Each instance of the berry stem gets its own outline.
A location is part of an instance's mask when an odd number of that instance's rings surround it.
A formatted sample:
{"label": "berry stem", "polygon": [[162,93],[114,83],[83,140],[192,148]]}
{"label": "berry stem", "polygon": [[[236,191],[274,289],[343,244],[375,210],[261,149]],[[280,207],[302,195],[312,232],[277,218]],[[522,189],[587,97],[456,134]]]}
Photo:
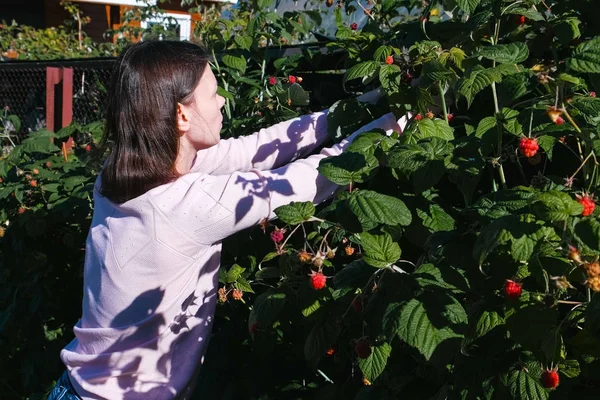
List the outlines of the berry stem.
{"label": "berry stem", "polygon": [[593,154],[593,152],[590,152],[586,158],[585,158],[577,169],[572,175],[569,179],[572,180],[579,172],[590,158]]}
{"label": "berry stem", "polygon": [[448,119],[447,107],[445,99],[445,95],[441,81],[438,81],[438,88],[440,93],[442,105],[443,112],[444,118],[447,123],[449,122]]}
{"label": "berry stem", "polygon": [[[493,82],[491,87],[493,96],[495,113],[496,121],[496,126],[498,134],[498,142],[497,155],[498,159],[501,160],[502,146],[502,138],[503,130],[501,125],[499,124],[498,119],[500,112],[498,97],[495,82]],[[503,189],[507,189],[507,186],[502,164],[499,160],[497,167],[501,184]],[[492,45],[496,45],[499,39],[500,23],[496,18],[494,30],[494,35],[492,39]],[[496,67],[496,61],[493,61],[493,67]]]}
{"label": "berry stem", "polygon": [[286,238],[282,244],[281,243],[280,249],[284,250],[283,249],[290,238],[303,224],[302,223],[298,225],[290,232],[290,233]]}

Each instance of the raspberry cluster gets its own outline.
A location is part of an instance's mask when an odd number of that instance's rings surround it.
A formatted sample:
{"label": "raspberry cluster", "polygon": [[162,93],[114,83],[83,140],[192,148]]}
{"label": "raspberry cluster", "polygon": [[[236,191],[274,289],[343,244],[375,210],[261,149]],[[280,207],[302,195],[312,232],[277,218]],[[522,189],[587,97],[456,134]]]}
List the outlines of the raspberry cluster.
{"label": "raspberry cluster", "polygon": [[533,157],[535,156],[539,148],[539,146],[536,138],[528,138],[524,137],[520,139],[519,145],[519,149],[522,154],[526,157],[528,158]]}

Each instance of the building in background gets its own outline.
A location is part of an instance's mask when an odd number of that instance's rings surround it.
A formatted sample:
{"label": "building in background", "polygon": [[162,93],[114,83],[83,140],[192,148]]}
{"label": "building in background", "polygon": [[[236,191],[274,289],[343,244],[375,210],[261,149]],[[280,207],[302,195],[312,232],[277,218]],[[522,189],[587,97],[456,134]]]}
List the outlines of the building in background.
{"label": "building in background", "polygon": [[[58,26],[71,17],[62,5],[60,0],[0,0],[0,19],[10,23],[13,19],[19,24],[32,26],[36,28],[45,28]],[[87,35],[96,42],[109,41],[113,39],[105,36],[105,32],[110,29],[118,29],[122,23],[122,18],[125,12],[135,6],[143,7],[148,2],[143,0],[71,0],[73,4],[78,5],[83,15],[91,19],[84,29]],[[200,15],[196,13],[192,15],[187,11],[191,6],[181,7],[181,0],[169,0],[158,5],[167,12],[160,18],[152,18],[139,22],[137,27],[146,28],[153,24],[162,24],[169,28],[174,29],[182,40],[189,39],[195,25],[200,19]],[[236,2],[236,0],[205,0],[200,3],[206,7],[214,6],[219,7]]]}

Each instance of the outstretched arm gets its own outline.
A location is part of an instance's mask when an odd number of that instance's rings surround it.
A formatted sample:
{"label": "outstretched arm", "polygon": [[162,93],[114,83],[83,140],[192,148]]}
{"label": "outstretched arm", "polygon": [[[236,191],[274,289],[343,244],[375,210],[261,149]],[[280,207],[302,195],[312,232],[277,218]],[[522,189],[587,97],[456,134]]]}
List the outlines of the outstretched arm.
{"label": "outstretched arm", "polygon": [[[317,170],[320,161],[326,157],[340,154],[359,133],[367,130],[367,126],[335,146],[323,149],[320,153],[293,162],[273,170],[261,171],[254,169],[248,172],[237,172],[226,175],[208,175],[204,173],[190,173],[177,180],[170,189],[160,195],[169,197],[170,216],[176,214],[174,223],[185,228],[198,242],[205,244],[215,243],[236,232],[257,224],[265,218],[272,218],[274,209],[282,205],[295,201],[312,201],[315,205],[331,197],[339,187],[319,174]],[[398,123],[391,113],[369,124],[388,130],[401,131],[405,123],[405,118]]]}
{"label": "outstretched arm", "polygon": [[[327,117],[328,109],[324,111],[301,116],[287,121],[282,122],[248,136],[223,140],[213,147],[199,151],[191,171],[217,175],[231,174],[237,171],[247,172],[253,169],[263,171],[280,167],[300,158],[308,156],[327,139]],[[381,88],[363,94],[356,99],[359,101],[375,104],[382,95]]]}

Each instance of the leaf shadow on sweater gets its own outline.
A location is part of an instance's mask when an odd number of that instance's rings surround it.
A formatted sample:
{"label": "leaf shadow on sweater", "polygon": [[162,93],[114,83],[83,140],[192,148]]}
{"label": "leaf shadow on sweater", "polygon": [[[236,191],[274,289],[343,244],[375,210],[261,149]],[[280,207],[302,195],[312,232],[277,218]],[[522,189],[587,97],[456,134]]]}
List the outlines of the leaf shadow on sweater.
{"label": "leaf shadow on sweater", "polygon": [[[257,164],[265,161],[276,153],[276,158],[273,163],[273,168],[278,168],[290,162],[290,160],[306,156],[314,146],[299,146],[304,137],[305,132],[309,129],[310,125],[314,125],[312,129],[324,129],[326,122],[326,113],[315,119],[300,118],[294,121],[288,126],[287,133],[289,141],[284,142],[278,138],[268,143],[261,144],[252,158],[252,164]],[[317,125],[324,125],[318,128]]]}
{"label": "leaf shadow on sweater", "polygon": [[[167,322],[164,316],[156,311],[164,299],[165,290],[160,287],[142,293],[127,307],[113,318],[111,326],[120,327],[122,321],[130,321],[132,315],[148,315],[150,323],[145,323],[144,330],[136,329],[129,334],[130,325],[123,328],[123,335],[120,339],[84,365],[78,368],[78,374],[86,376],[93,375],[95,370],[112,368],[111,377],[115,377],[119,386],[123,391],[122,399],[127,400],[152,399],[160,400],[188,398],[194,387],[195,380],[201,365],[190,367],[180,359],[176,359],[175,355],[183,356],[181,352],[174,351],[186,337],[206,349],[209,334],[205,339],[203,335],[210,326],[214,312],[218,281],[218,274],[214,274],[215,280],[213,287],[204,293],[198,293],[195,288],[184,299],[180,306],[181,312]],[[149,353],[142,352],[121,368],[115,368],[119,363],[119,358],[113,359],[115,353],[127,349],[157,349],[158,343],[157,338],[166,333],[179,335],[179,339],[172,342],[169,349],[157,361],[154,369],[171,383],[156,386],[154,382],[143,381],[137,372],[143,362],[143,357]],[[221,253],[216,251],[206,262],[205,267],[200,269],[199,276],[212,273],[219,265]],[[100,379],[96,382],[88,379],[87,384],[103,384],[105,379]],[[190,327],[187,322],[191,319],[201,322]],[[139,389],[146,385],[155,386],[147,390]],[[141,342],[142,336],[147,341]],[[179,393],[175,395],[176,387]],[[148,336],[154,339],[147,340]],[[148,333],[149,327],[152,333]]]}

